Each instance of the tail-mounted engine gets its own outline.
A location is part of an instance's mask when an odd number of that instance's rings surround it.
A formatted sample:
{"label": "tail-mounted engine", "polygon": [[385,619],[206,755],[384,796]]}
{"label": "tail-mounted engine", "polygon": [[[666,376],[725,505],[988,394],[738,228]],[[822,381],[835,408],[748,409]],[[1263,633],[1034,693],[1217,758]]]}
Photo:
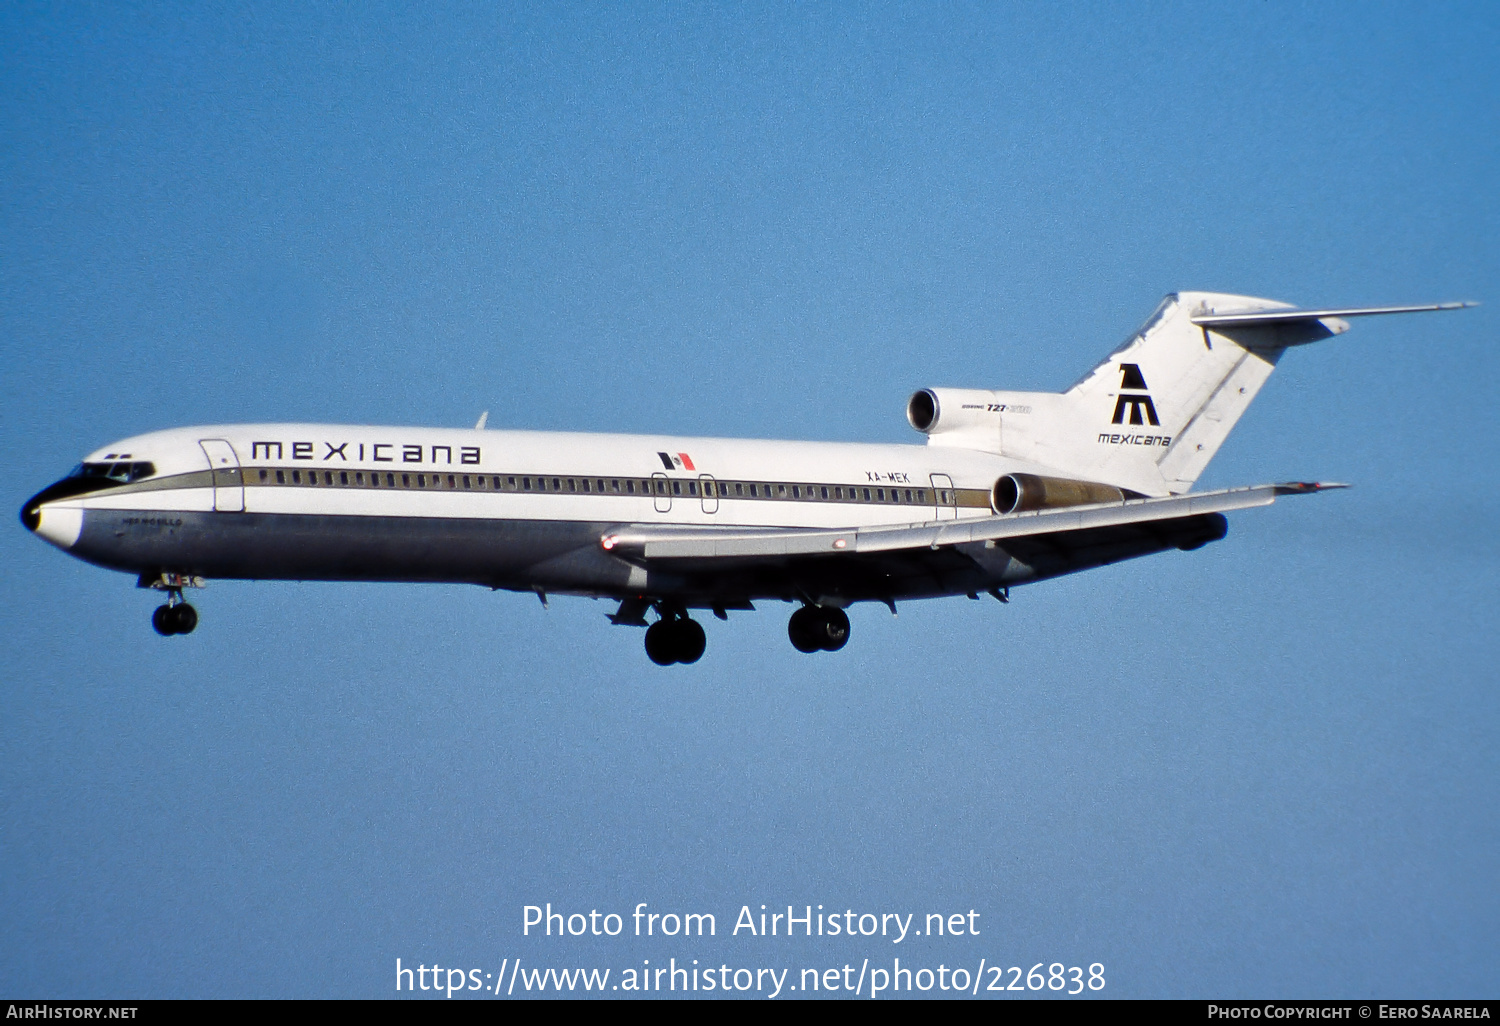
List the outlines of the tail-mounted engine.
{"label": "tail-mounted engine", "polygon": [[1097,483],[1041,476],[1024,473],[1016,473],[1000,477],[992,488],[991,499],[993,508],[997,514],[1007,514],[1039,509],[1116,502],[1140,496],[1137,492]]}
{"label": "tail-mounted engine", "polygon": [[958,446],[993,452],[999,452],[1001,406],[997,404],[994,391],[939,388],[921,390],[913,394],[907,404],[907,419],[914,428],[929,436],[929,444]]}

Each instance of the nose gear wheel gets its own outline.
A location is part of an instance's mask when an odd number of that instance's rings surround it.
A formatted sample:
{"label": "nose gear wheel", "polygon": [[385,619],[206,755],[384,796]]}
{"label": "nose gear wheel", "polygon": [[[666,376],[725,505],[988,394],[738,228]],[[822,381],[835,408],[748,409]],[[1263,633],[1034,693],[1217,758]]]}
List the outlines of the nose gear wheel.
{"label": "nose gear wheel", "polygon": [[179,602],[175,604],[167,604],[157,607],[152,616],[152,624],[157,633],[163,636],[191,633],[197,627],[198,617],[193,606],[185,602]]}

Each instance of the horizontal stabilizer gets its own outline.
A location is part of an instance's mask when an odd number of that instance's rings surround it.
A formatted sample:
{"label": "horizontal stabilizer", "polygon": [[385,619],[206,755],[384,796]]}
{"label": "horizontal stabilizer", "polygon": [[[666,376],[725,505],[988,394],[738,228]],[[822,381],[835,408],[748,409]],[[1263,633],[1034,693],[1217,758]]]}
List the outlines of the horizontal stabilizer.
{"label": "horizontal stabilizer", "polygon": [[1254,310],[1237,313],[1216,313],[1191,316],[1192,323],[1206,327],[1218,327],[1305,323],[1327,318],[1338,318],[1463,309],[1478,306],[1477,302],[1452,302],[1424,305],[1309,310],[1291,309]]}

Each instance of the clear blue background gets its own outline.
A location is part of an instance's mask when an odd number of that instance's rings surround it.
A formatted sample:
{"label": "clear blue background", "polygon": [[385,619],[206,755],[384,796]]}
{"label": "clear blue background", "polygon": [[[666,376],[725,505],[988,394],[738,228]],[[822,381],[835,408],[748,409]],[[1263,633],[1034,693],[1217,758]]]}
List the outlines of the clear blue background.
{"label": "clear blue background", "polygon": [[[331,421],[512,427],[914,442],[903,401],[923,385],[1064,388],[1178,287],[1243,292],[1312,305],[1489,299],[1479,310],[1359,322],[1348,336],[1290,354],[1199,485],[1320,477],[1355,489],[1234,515],[1227,541],[1018,590],[1009,606],[960,599],[854,610],[852,644],[837,656],[802,657],[788,646],[780,604],[709,624],[709,654],[693,668],[656,669],[602,603],[443,587],[213,582],[196,635],[164,641],[148,628],[154,597],[11,528],[0,533],[0,993],[12,996],[379,996],[393,994],[395,962],[498,969],[501,958],[615,968],[693,958],[736,966],[949,965],[1103,962],[1115,996],[1495,996],[1500,940],[1496,601],[1500,10],[1493,3],[877,6],[6,6],[0,10],[0,429],[10,510],[99,444],[158,427],[245,420]],[[778,943],[723,937],[742,904],[912,912],[979,910],[980,938]],[[715,942],[522,939],[521,906],[551,901],[557,908],[715,912]]]}

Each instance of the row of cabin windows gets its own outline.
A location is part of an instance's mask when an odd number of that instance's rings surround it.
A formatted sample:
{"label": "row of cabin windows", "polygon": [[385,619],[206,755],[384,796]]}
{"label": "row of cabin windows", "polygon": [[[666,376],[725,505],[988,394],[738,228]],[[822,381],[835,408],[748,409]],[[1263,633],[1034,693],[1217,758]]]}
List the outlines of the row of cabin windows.
{"label": "row of cabin windows", "polygon": [[[540,492],[612,495],[654,495],[696,498],[731,498],[907,504],[928,504],[927,489],[725,481],[706,479],[624,479],[541,477],[511,475],[441,474],[285,469],[260,468],[257,473],[260,484],[384,488],[407,488],[509,492]],[[953,492],[941,489],[936,498],[945,505],[953,502]]]}

